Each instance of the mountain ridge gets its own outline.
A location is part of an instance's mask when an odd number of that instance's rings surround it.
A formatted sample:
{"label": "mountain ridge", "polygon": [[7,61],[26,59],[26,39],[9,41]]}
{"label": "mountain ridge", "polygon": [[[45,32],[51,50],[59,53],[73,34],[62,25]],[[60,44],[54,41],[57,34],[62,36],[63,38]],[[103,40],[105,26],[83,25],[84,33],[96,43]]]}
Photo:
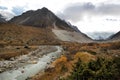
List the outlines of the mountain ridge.
{"label": "mountain ridge", "polygon": [[93,40],[85,34],[80,31],[77,27],[70,24],[70,23],[63,20],[62,20],[54,14],[54,13],[47,9],[47,8],[44,7],[35,11],[31,10],[26,12],[21,15],[15,17],[11,19],[8,23],[16,24],[18,25],[29,26],[36,27],[40,29],[40,28],[43,29],[48,30],[54,34],[56,35],[56,37],[54,37],[62,41],[77,42],[90,42]]}
{"label": "mountain ridge", "polygon": [[35,11],[31,10],[26,12],[19,16],[17,16],[13,18],[8,22],[18,24],[29,26],[41,27],[40,28],[51,26],[52,28],[54,24],[57,26],[58,26],[58,28],[62,29],[66,29],[70,31],[78,31],[78,28],[77,30],[73,28],[75,27],[70,27],[69,23],[68,25],[64,20],[62,20],[59,18],[53,13],[49,10],[47,8],[43,7],[42,9],[39,9]]}

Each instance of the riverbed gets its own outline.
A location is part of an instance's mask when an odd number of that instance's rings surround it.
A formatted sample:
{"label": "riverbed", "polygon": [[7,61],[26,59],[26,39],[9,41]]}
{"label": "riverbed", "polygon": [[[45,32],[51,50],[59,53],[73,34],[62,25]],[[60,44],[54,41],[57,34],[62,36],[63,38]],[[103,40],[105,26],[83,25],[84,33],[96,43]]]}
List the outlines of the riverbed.
{"label": "riverbed", "polygon": [[[21,65],[19,63],[17,63],[13,64],[17,66],[17,69],[16,67],[11,69],[12,70],[8,70],[4,72],[0,73],[0,80],[26,80],[26,79],[35,75],[40,72],[44,71],[47,67],[47,66],[61,55],[63,50],[62,47],[58,46],[44,46],[43,48],[37,49],[38,50],[32,52],[27,55],[24,55],[20,57],[23,59],[21,59],[23,62],[23,64]],[[18,65],[19,64],[20,66],[20,67],[16,65]],[[39,54],[41,55],[38,55]]]}

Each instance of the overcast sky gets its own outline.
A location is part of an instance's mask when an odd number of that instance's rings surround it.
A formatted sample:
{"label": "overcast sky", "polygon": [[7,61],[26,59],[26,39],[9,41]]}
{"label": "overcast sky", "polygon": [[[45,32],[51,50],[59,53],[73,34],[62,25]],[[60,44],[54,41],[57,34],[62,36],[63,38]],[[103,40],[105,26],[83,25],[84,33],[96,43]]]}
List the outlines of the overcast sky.
{"label": "overcast sky", "polygon": [[67,21],[72,22],[70,23],[78,27],[80,30],[81,31],[86,33],[87,32],[94,32],[98,31],[109,32],[116,32],[120,30],[120,0],[0,0],[0,13],[7,17],[7,19],[9,19],[15,15],[19,15],[28,10],[34,10],[39,9],[43,7],[46,7],[53,12],[58,16],[61,18],[66,20]]}

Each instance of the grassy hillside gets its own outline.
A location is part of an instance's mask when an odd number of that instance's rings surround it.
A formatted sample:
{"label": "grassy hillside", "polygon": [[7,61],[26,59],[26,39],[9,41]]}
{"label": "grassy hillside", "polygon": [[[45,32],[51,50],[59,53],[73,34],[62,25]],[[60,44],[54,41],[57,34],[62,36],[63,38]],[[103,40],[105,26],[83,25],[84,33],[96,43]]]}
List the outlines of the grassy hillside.
{"label": "grassy hillside", "polygon": [[20,55],[27,54],[31,51],[37,48],[38,45],[52,44],[56,44],[60,41],[55,38],[56,37],[52,32],[51,30],[50,32],[51,29],[33,27],[29,26],[24,26],[12,24],[8,24],[8,23],[6,24],[0,24],[0,59],[10,59],[12,57],[18,56]]}
{"label": "grassy hillside", "polygon": [[3,45],[1,44],[12,45],[23,45],[28,44],[32,45],[41,44],[52,42],[55,42],[55,36],[49,28],[45,29],[47,28],[40,28],[27,26],[23,26],[11,24],[0,24],[0,44]]}

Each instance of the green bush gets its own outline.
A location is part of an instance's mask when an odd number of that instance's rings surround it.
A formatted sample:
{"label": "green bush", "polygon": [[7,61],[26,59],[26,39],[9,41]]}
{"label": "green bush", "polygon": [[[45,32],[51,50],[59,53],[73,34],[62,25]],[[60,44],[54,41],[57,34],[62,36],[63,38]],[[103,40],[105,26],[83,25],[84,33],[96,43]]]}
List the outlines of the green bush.
{"label": "green bush", "polygon": [[111,59],[99,58],[95,61],[89,61],[91,62],[84,64],[86,63],[84,63],[79,59],[73,68],[73,72],[72,70],[70,77],[69,75],[68,78],[64,80],[119,80],[120,70],[119,68],[120,64],[118,61],[119,60],[120,60],[120,58],[118,59]]}

